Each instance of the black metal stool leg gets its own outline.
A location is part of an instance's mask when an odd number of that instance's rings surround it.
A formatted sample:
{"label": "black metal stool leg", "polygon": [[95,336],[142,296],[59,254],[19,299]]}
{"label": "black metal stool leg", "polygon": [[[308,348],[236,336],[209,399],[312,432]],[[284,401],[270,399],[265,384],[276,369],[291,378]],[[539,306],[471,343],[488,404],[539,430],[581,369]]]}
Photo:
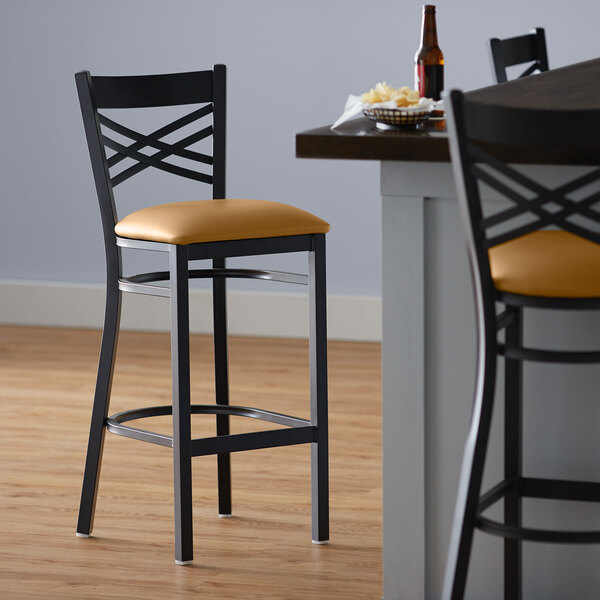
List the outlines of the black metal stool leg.
{"label": "black metal stool leg", "polygon": [[185,564],[192,561],[193,557],[192,489],[191,444],[190,358],[189,349],[189,292],[188,255],[186,246],[170,246],[171,319],[171,352],[173,387],[173,442],[174,488],[175,542],[175,561],[179,564]]}
{"label": "black metal stool leg", "polygon": [[[227,326],[226,295],[226,278],[213,278],[214,351],[216,403],[220,405],[229,405],[228,365]],[[231,457],[230,453],[217,454],[218,484],[218,509],[220,517],[230,517],[232,512],[231,483]],[[217,436],[228,435],[230,431],[229,422],[229,415],[216,415]],[[226,259],[213,259],[213,268],[226,268]]]}
{"label": "black metal stool leg", "polygon": [[[442,596],[442,600],[461,600],[464,595],[481,486],[494,402],[496,367],[496,358],[495,343],[485,345],[484,356],[479,355],[478,375],[472,417],[464,453],[447,562]],[[495,326],[488,338],[495,335]]]}
{"label": "black metal stool leg", "polygon": [[118,336],[121,310],[121,293],[118,287],[118,278],[109,272],[109,276],[107,280],[105,315],[99,362],[86,459],[77,527],[76,532],[79,537],[88,537],[92,532],[105,432],[105,420],[108,415],[111,387]]}
{"label": "black metal stool leg", "polygon": [[311,494],[312,516],[312,543],[326,543],[329,539],[329,484],[328,461],[327,353],[326,304],[326,268],[325,235],[314,235],[314,250],[309,253],[309,321],[310,385],[311,407],[311,423],[317,427],[317,442],[311,444]]}
{"label": "black metal stool leg", "polygon": [[[504,443],[505,453],[504,464],[505,480],[514,481],[522,476],[522,361],[511,359],[505,359],[505,439]],[[522,600],[522,540],[504,539],[504,600]],[[504,505],[504,521],[506,525],[522,526],[522,500],[516,485],[515,488],[505,496]],[[518,307],[513,309],[513,320],[507,327],[505,333],[505,346],[523,347],[522,323],[522,308]]]}

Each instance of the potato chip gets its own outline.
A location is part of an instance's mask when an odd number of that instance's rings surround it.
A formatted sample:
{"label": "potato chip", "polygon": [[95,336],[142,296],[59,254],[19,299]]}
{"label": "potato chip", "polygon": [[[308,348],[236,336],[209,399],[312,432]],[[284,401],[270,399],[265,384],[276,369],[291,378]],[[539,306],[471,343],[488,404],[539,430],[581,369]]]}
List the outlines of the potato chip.
{"label": "potato chip", "polygon": [[377,84],[367,92],[361,95],[362,102],[369,104],[374,104],[383,102],[394,101],[397,107],[406,107],[418,105],[420,99],[419,92],[406,86],[395,88],[384,81]]}
{"label": "potato chip", "polygon": [[407,93],[407,98],[410,103],[418,104],[416,103],[418,103],[420,99],[420,95],[418,91],[416,90],[409,90]]}

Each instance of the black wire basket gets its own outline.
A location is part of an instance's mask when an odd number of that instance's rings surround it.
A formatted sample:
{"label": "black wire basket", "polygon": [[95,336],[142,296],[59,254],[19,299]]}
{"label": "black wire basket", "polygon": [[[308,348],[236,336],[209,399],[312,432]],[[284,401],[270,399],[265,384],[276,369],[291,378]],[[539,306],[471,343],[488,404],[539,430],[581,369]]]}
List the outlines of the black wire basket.
{"label": "black wire basket", "polygon": [[366,117],[376,122],[377,126],[384,129],[391,128],[413,127],[422,123],[431,115],[431,107],[421,109],[415,109],[409,110],[401,108],[364,108],[363,113]]}

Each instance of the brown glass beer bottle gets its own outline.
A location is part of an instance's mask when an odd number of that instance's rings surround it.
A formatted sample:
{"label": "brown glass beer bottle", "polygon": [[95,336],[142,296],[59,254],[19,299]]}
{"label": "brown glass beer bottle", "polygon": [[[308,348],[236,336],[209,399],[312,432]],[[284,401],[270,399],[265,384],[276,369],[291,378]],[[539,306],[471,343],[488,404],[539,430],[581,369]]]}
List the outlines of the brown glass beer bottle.
{"label": "brown glass beer bottle", "polygon": [[444,86],[444,56],[438,45],[435,9],[435,5],[423,5],[421,44],[415,56],[415,87],[419,92],[420,96],[439,100]]}

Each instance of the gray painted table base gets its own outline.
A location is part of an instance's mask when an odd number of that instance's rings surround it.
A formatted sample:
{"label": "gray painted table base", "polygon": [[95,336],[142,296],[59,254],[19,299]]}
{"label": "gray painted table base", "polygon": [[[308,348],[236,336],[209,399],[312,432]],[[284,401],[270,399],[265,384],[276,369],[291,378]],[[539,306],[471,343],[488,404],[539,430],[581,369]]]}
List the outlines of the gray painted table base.
{"label": "gray painted table base", "polygon": [[[381,162],[383,273],[383,522],[384,600],[436,600],[440,595],[461,457],[470,414],[475,370],[475,320],[466,250],[449,163],[397,162]],[[525,440],[524,473],[600,480],[600,437],[597,433],[600,422],[600,372],[594,365],[573,366],[529,364],[525,366],[524,398]],[[524,544],[524,594],[526,598],[597,600],[600,587],[600,548],[596,546],[567,546]],[[526,312],[525,339],[539,345],[557,343],[566,348],[590,349],[599,346],[600,316],[594,313],[563,315],[550,323],[544,311]],[[500,539],[476,533],[466,598],[493,600],[502,598],[502,543]],[[599,527],[599,509],[582,503],[524,502],[524,519],[538,526]],[[484,486],[500,476],[502,401],[498,401]],[[575,167],[527,167],[531,169],[545,169],[548,183],[574,173]]]}

